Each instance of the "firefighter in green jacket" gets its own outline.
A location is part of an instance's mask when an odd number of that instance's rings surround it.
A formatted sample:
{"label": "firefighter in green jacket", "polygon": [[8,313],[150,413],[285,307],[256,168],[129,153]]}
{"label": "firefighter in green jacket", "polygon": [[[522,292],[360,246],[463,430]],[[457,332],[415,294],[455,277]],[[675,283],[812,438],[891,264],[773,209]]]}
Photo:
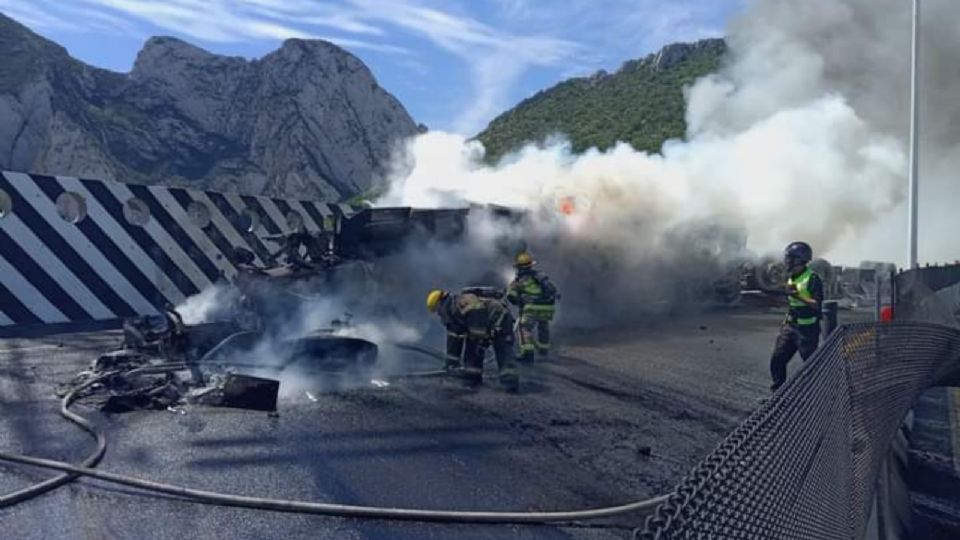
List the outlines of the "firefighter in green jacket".
{"label": "firefighter in green jacket", "polygon": [[775,391],[786,382],[787,375],[787,364],[798,351],[805,362],[819,348],[821,309],[824,297],[824,288],[822,280],[808,265],[812,258],[812,249],[806,242],[793,242],[784,251],[784,261],[789,276],[785,292],[788,302],[788,311],[787,316],[780,329],[770,361],[770,368],[772,379],[771,391]]}
{"label": "firefighter in green jacket", "polygon": [[426,302],[428,310],[438,315],[447,331],[446,350],[446,367],[451,370],[460,368],[465,382],[469,387],[482,384],[483,362],[487,348],[492,346],[497,360],[500,382],[507,390],[517,392],[519,385],[514,353],[515,345],[513,329],[514,319],[509,309],[501,300],[463,292],[456,294],[437,289],[428,294]]}
{"label": "firefighter in green jacket", "polygon": [[555,304],[559,296],[556,288],[546,275],[534,269],[536,263],[528,252],[522,252],[515,258],[514,265],[516,272],[515,279],[508,285],[506,297],[508,301],[519,308],[519,325],[520,361],[526,363],[533,362],[536,353],[542,356],[548,356],[550,347],[550,325],[555,313]]}

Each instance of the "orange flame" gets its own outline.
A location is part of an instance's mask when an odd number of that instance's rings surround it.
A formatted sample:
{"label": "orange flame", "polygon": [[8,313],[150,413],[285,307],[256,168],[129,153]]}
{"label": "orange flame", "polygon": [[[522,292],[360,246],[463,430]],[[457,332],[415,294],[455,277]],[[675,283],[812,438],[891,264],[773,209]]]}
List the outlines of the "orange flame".
{"label": "orange flame", "polygon": [[559,202],[558,209],[561,213],[568,216],[573,214],[576,209],[574,198],[570,196],[561,198]]}

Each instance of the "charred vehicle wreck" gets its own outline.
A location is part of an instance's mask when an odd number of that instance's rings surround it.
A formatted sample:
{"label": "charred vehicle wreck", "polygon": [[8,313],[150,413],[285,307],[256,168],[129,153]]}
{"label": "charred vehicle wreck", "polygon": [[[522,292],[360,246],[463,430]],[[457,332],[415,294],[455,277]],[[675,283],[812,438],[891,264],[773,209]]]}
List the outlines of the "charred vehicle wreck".
{"label": "charred vehicle wreck", "polygon": [[[376,303],[378,285],[371,261],[394,254],[411,239],[426,237],[439,242],[457,241],[465,233],[468,209],[422,210],[407,208],[367,209],[335,222],[333,230],[313,232],[301,230],[266,238],[280,248],[262,261],[252,251],[235,247],[232,261],[238,272],[223,297],[229,305],[220,307],[218,320],[187,324],[171,305],[160,314],[124,320],[122,348],[96,358],[88,369],[60,389],[60,393],[89,401],[107,412],[119,413],[140,409],[173,409],[186,404],[234,407],[271,411],[276,409],[281,373],[291,372],[310,377],[327,377],[339,374],[363,375],[373,369],[378,359],[378,344],[354,334],[351,311],[321,324],[297,320],[303,306],[323,302],[336,294],[350,310],[368,314],[389,309],[389,305]],[[504,209],[497,210],[502,217],[510,214]]]}

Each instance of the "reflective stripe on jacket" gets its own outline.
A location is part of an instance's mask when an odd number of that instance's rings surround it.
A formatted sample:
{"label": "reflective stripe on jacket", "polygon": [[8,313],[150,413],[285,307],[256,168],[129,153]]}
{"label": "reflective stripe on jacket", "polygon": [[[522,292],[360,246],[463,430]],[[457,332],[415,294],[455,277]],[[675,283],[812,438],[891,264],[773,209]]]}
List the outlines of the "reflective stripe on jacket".
{"label": "reflective stripe on jacket", "polygon": [[507,299],[513,304],[521,307],[521,313],[546,318],[552,317],[555,310],[555,300],[556,290],[554,286],[548,283],[548,278],[536,272],[526,272],[518,275],[510,284],[507,291]]}
{"label": "reflective stripe on jacket", "polygon": [[[795,323],[800,326],[807,326],[817,324],[820,318],[820,304],[822,299],[815,298],[813,294],[811,285],[813,280],[819,280],[819,278],[808,266],[802,273],[797,276],[792,276],[787,280],[787,284],[796,288],[796,294],[788,296],[788,302],[789,306],[788,317],[789,321]],[[801,300],[817,300],[817,306],[814,307]]]}
{"label": "reflective stripe on jacket", "polygon": [[457,334],[466,334],[469,338],[488,339],[499,329],[505,317],[509,316],[509,310],[502,302],[491,298],[479,297],[473,294],[461,294],[459,295],[451,295],[443,301],[440,311],[441,320],[449,332]]}

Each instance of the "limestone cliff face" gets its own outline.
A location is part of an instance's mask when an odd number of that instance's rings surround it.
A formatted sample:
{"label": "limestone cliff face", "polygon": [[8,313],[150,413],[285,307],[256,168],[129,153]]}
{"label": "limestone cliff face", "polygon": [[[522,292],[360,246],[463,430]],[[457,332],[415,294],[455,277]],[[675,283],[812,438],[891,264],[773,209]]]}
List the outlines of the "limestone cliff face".
{"label": "limestone cliff face", "polygon": [[41,173],[93,177],[144,183],[160,183],[258,194],[281,195],[338,200],[363,192],[381,180],[396,144],[419,131],[401,104],[381,87],[361,60],[328,42],[290,39],[278,50],[255,61],[215,55],[174,38],[158,37],[148,40],[128,75],[93,68],[71,58],[64,49],[0,14],[0,164],[0,166],[0,168]]}

